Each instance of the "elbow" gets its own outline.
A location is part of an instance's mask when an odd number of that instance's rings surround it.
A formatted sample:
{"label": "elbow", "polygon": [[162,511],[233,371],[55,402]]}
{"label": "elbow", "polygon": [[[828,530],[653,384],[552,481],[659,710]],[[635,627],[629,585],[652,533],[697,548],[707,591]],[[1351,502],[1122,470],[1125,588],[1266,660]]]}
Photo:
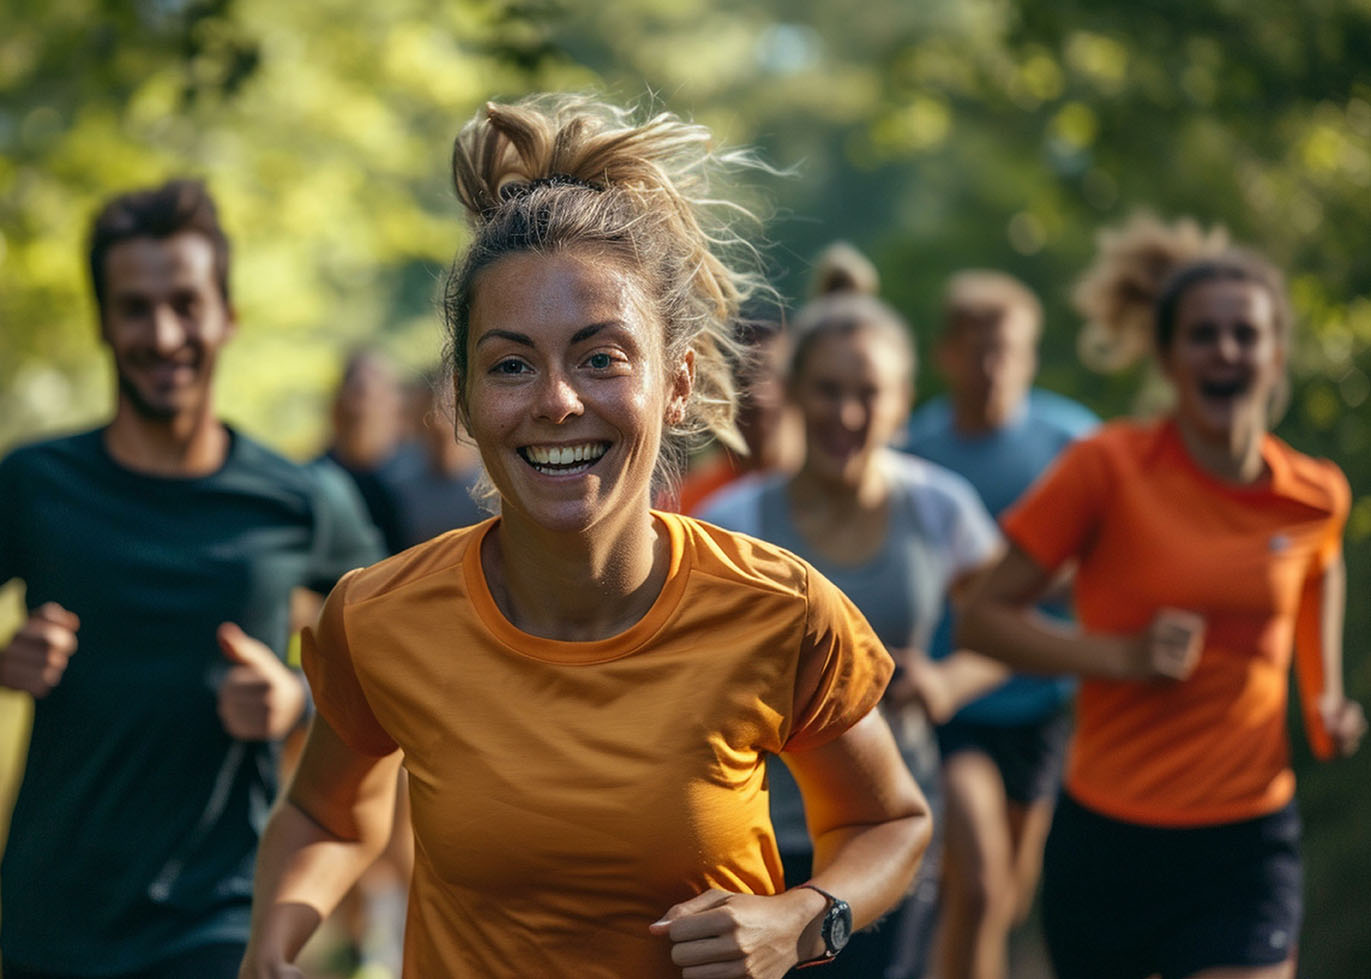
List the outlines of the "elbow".
{"label": "elbow", "polygon": [[902,866],[900,885],[901,892],[907,890],[917,875],[933,839],[934,824],[932,815],[926,805],[917,812],[905,817],[901,821],[901,846],[894,849],[891,855],[896,866]]}

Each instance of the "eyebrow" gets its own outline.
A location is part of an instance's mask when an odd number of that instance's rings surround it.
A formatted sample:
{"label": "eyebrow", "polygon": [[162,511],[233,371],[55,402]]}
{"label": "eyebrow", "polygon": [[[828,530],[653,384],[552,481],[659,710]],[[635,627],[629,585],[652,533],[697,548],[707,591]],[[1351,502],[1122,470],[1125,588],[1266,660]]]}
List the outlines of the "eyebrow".
{"label": "eyebrow", "polygon": [[[528,347],[534,347],[532,339],[526,334],[496,328],[487,331],[477,340],[475,346],[479,347],[489,339],[503,339]],[[607,320],[588,325],[576,331],[569,340],[573,344],[578,343],[590,338],[604,329],[620,325],[618,320]]]}

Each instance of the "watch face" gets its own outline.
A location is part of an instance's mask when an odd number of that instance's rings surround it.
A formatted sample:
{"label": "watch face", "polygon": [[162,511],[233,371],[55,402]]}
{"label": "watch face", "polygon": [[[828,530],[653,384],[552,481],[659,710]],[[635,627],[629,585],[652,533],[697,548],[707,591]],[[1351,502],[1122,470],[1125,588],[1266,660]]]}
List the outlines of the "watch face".
{"label": "watch face", "polygon": [[827,943],[834,954],[846,946],[851,934],[851,914],[849,906],[844,902],[839,901],[831,908],[828,916]]}

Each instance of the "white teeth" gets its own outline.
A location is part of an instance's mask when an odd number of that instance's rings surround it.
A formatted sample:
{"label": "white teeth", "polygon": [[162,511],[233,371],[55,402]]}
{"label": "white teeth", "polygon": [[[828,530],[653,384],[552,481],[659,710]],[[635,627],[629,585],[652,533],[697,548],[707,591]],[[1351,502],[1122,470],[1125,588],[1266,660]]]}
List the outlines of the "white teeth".
{"label": "white teeth", "polygon": [[551,465],[564,466],[585,461],[593,461],[603,455],[608,447],[603,443],[587,443],[574,446],[555,446],[551,447],[535,446],[527,446],[524,453],[529,461],[536,465]]}

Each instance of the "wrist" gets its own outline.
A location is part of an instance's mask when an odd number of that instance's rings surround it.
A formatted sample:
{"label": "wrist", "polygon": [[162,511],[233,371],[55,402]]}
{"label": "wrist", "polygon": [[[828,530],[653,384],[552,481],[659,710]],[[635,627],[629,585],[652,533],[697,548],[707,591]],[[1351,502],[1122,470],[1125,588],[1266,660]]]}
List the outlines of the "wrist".
{"label": "wrist", "polygon": [[[810,890],[823,899],[823,909],[818,919],[811,919],[802,932],[798,950],[800,954],[797,964],[800,968],[826,963],[836,957],[846,945],[852,933],[852,921],[851,910],[845,901],[807,881],[794,890]],[[817,930],[817,943],[814,935]]]}
{"label": "wrist", "polygon": [[801,963],[824,956],[826,948],[822,934],[823,921],[828,909],[829,903],[826,897],[812,887],[798,885],[785,892],[783,896],[793,902],[800,925],[796,941],[797,962]]}
{"label": "wrist", "polygon": [[1133,637],[1120,636],[1107,639],[1101,645],[1103,646],[1091,660],[1098,664],[1096,670],[1082,672],[1095,672],[1106,680],[1128,680],[1137,678],[1139,674],[1138,663],[1140,656],[1138,644]]}

